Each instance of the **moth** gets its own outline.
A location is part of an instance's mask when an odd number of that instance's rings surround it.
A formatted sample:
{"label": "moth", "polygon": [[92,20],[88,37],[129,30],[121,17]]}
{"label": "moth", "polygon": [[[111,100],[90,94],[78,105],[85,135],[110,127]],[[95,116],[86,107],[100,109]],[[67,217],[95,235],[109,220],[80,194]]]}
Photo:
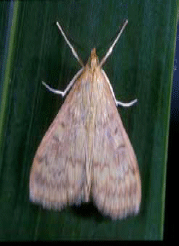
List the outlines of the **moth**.
{"label": "moth", "polygon": [[141,197],[141,183],[137,161],[134,151],[120,117],[116,106],[120,105],[126,107],[130,106],[136,103],[137,99],[127,103],[120,102],[116,100],[112,87],[108,78],[102,67],[104,63],[109,56],[128,22],[126,20],[112,45],[100,63],[96,54],[96,48],[92,49],[90,57],[85,67],[57,21],[56,23],[63,36],[70,48],[82,67],[77,73],[64,91],[59,91],[52,88],[43,82],[47,89],[63,97],[69,92],[64,103],[43,138],[36,152],[30,174],[30,200],[41,205],[47,209],[61,210],[68,205],[78,205],[84,202],[92,201],[101,212],[112,219],[122,219],[128,216],[139,212]]}

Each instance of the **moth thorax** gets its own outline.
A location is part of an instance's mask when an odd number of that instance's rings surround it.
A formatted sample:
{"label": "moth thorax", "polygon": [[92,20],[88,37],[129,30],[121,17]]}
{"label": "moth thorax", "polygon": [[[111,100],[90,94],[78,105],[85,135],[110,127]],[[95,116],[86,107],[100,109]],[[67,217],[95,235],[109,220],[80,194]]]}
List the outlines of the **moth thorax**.
{"label": "moth thorax", "polygon": [[91,62],[90,67],[91,65],[91,69],[95,69],[98,65],[99,63],[98,58],[96,54],[96,48],[93,48],[91,52],[91,57],[90,58]]}

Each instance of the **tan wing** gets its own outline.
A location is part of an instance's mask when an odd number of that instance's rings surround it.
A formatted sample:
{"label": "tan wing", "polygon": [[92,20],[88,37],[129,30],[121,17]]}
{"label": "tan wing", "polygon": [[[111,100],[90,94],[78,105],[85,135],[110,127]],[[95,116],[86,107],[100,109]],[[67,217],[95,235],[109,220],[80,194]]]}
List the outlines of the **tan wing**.
{"label": "tan wing", "polygon": [[79,78],[66,99],[59,112],[43,138],[41,143],[36,153],[33,163],[30,175],[30,200],[41,204],[46,208],[50,208],[59,209],[59,210],[68,204],[78,204],[83,200],[84,194],[85,179],[86,175],[85,166],[87,148],[86,143],[86,130],[84,124],[87,107],[85,105],[89,103],[87,98],[84,98],[83,93],[87,82],[83,82]]}
{"label": "tan wing", "polygon": [[[110,90],[107,82],[102,84],[104,89],[98,90],[98,100],[95,114],[96,116],[95,125],[94,140],[92,176],[93,177],[92,186],[93,201],[97,206],[100,211],[114,219],[120,219],[124,218],[128,215],[138,213],[141,199],[141,183],[137,161],[133,149],[123,125]],[[102,80],[101,75],[98,74],[99,80]]]}

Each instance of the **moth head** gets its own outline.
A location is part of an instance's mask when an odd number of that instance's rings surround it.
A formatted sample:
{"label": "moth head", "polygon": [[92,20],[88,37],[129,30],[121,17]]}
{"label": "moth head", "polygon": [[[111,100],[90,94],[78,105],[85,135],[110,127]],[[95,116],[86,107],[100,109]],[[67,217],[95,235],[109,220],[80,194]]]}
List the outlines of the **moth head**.
{"label": "moth head", "polygon": [[91,52],[90,60],[89,61],[91,69],[93,69],[98,66],[99,62],[98,58],[96,54],[96,48],[93,48]]}

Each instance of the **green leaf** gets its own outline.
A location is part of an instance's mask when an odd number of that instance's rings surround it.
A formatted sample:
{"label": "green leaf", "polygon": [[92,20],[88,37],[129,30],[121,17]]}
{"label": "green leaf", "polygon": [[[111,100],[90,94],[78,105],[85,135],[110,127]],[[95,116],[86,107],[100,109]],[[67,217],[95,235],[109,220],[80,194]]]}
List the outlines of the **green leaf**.
{"label": "green leaf", "polygon": [[[0,31],[1,39],[1,73],[0,96],[1,103],[0,122],[0,240],[115,240],[154,240],[163,238],[163,233],[166,175],[166,165],[171,93],[178,7],[176,1],[169,0],[141,1],[126,0],[102,1],[79,1],[27,1],[5,1],[0,3],[1,19]],[[63,98],[47,91],[41,84],[42,80],[54,88],[64,89],[80,67],[57,28],[54,22],[59,21],[82,60],[86,63],[92,48],[96,47],[100,59],[104,56],[125,18],[129,22],[114,50],[103,67],[111,82],[117,99],[126,102],[138,97],[138,104],[130,108],[119,108],[120,114],[137,155],[142,183],[142,201],[139,215],[122,220],[112,221],[99,213],[92,203],[84,204],[79,207],[69,207],[59,212],[45,210],[29,201],[29,174],[35,152],[44,134],[63,103]]]}

